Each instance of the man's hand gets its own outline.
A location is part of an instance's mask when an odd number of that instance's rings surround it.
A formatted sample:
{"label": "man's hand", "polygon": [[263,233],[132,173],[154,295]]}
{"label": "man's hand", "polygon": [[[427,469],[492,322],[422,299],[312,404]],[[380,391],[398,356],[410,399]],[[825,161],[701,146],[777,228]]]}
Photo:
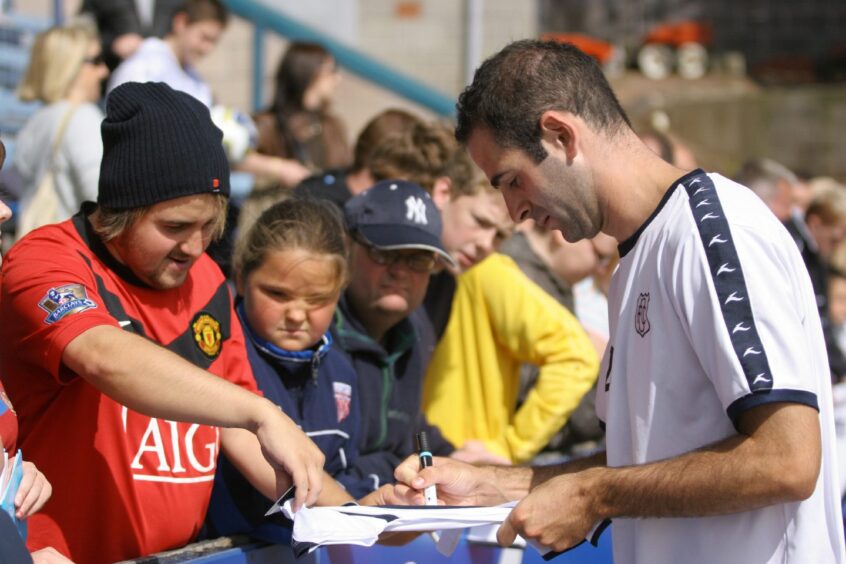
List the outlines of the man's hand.
{"label": "man's hand", "polygon": [[559,551],[573,547],[584,540],[591,528],[603,518],[596,513],[591,493],[594,486],[590,478],[592,470],[560,475],[550,479],[538,486],[513,509],[498,531],[497,538],[500,545],[511,546],[518,534],[524,538],[534,540],[546,547]]}
{"label": "man's hand", "polygon": [[[296,489],[294,505],[295,511],[304,505],[310,506],[315,505],[322,488],[324,456],[320,450],[303,432],[299,427],[276,406],[269,402],[268,416],[261,419],[255,433],[261,446],[261,451],[265,458],[277,472],[282,471],[290,477]],[[284,475],[277,478],[277,493],[284,488]]]}
{"label": "man's hand", "polygon": [[396,505],[410,505],[409,498],[398,496],[395,492],[395,484],[384,484],[376,490],[359,499],[358,502],[360,505],[371,506]]}
{"label": "man's hand", "polygon": [[36,467],[32,462],[23,461],[23,475],[18,489],[15,496],[16,517],[19,519],[25,519],[40,510],[51,496],[52,492],[52,486],[43,474]]}
{"label": "man's hand", "polygon": [[420,461],[416,455],[411,455],[395,469],[395,477],[398,482],[394,488],[394,495],[409,504],[424,505],[425,501],[422,491],[429,485],[437,485],[438,501],[447,505],[494,505],[508,501],[497,488],[490,468],[478,467],[449,458],[434,457],[433,466],[419,470]]}

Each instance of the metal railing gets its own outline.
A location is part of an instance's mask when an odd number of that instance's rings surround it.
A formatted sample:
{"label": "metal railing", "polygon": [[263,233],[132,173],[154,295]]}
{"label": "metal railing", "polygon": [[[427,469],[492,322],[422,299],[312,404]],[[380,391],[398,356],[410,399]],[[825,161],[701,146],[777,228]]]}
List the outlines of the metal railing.
{"label": "metal railing", "polygon": [[272,31],[290,40],[317,42],[327,48],[333,55],[337,63],[350,72],[377,84],[381,87],[419,104],[440,115],[453,116],[455,108],[455,100],[412,77],[386,65],[356,49],[342,43],[327,34],[311,28],[275,9],[254,0],[223,0],[232,13],[252,23],[255,27],[253,50],[253,105],[256,110],[262,103],[263,36],[264,31]]}

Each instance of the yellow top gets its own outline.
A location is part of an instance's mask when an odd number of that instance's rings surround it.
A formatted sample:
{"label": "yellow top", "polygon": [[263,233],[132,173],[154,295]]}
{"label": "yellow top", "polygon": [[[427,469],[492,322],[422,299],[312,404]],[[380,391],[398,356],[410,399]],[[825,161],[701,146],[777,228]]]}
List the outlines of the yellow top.
{"label": "yellow top", "polygon": [[[598,374],[598,358],[588,336],[571,313],[524,275],[509,257],[496,253],[458,277],[450,317],[443,336],[436,348],[424,382],[423,408],[430,423],[438,425],[448,439],[459,448],[469,439],[482,440],[489,451],[520,463],[530,460],[566,422],[584,394],[591,388]],[[538,380],[519,410],[516,410],[522,363],[536,364],[540,369]]]}

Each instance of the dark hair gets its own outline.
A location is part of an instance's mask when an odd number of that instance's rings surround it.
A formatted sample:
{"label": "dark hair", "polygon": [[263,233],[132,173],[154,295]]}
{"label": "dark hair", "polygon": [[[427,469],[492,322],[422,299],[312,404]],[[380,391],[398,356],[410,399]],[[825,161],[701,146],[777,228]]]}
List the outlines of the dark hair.
{"label": "dark hair", "polygon": [[344,222],[339,207],[327,200],[292,197],[275,204],[264,211],[239,242],[234,258],[233,272],[243,280],[253,271],[260,267],[269,253],[282,250],[299,249],[322,255],[328,255],[335,261],[339,286],[346,282],[348,249],[346,239]]}
{"label": "dark hair", "polygon": [[376,181],[397,178],[415,182],[431,194],[436,180],[441,177],[448,177],[452,183],[452,195],[457,196],[475,192],[473,166],[463,147],[457,142],[449,128],[443,124],[421,122],[404,133],[394,135],[387,138],[374,150],[368,165],[371,174]]}
{"label": "dark hair", "polygon": [[382,141],[393,134],[405,132],[415,125],[422,123],[419,118],[408,112],[398,109],[389,109],[380,113],[369,121],[358,136],[354,149],[354,158],[352,166],[352,171],[360,171],[367,167],[372,153]]}
{"label": "dark hair", "polygon": [[229,12],[220,0],[187,0],[175,10],[173,15],[184,13],[188,24],[192,24],[203,21],[215,21],[224,27],[228,24]]}
{"label": "dark hair", "polygon": [[472,84],[463,91],[458,100],[456,138],[465,144],[475,128],[481,125],[489,130],[497,143],[505,147],[523,150],[537,162],[543,161],[547,153],[540,143],[540,117],[545,111],[554,110],[566,111],[578,116],[594,128],[614,134],[623,126],[631,127],[629,120],[598,65],[592,58],[571,44],[549,41],[523,40],[512,43],[486,61],[476,70]]}
{"label": "dark hair", "polygon": [[289,115],[304,109],[303,104],[304,94],[319,72],[325,61],[331,57],[331,53],[319,44],[303,42],[293,42],[289,46],[280,61],[275,74],[275,91],[270,111],[278,115],[282,114]]}

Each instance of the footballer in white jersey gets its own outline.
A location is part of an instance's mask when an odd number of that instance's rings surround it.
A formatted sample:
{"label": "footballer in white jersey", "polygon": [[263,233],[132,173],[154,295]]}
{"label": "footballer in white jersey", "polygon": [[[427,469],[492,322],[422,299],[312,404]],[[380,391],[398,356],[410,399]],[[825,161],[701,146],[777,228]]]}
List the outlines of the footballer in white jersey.
{"label": "footballer in white jersey", "polygon": [[819,410],[823,457],[814,493],[807,499],[733,514],[696,518],[614,519],[614,562],[647,564],[740,562],[759,563],[845,562],[843,525],[835,462],[830,375],[814,293],[802,259],[786,230],[752,191],[721,176],[695,170],[674,183],[646,223],[620,246],[621,260],[609,290],[610,339],[600,373],[596,406],[607,432],[607,463],[609,467],[637,465],[675,457],[735,435],[739,416],[748,409],[772,402],[801,403]]}

